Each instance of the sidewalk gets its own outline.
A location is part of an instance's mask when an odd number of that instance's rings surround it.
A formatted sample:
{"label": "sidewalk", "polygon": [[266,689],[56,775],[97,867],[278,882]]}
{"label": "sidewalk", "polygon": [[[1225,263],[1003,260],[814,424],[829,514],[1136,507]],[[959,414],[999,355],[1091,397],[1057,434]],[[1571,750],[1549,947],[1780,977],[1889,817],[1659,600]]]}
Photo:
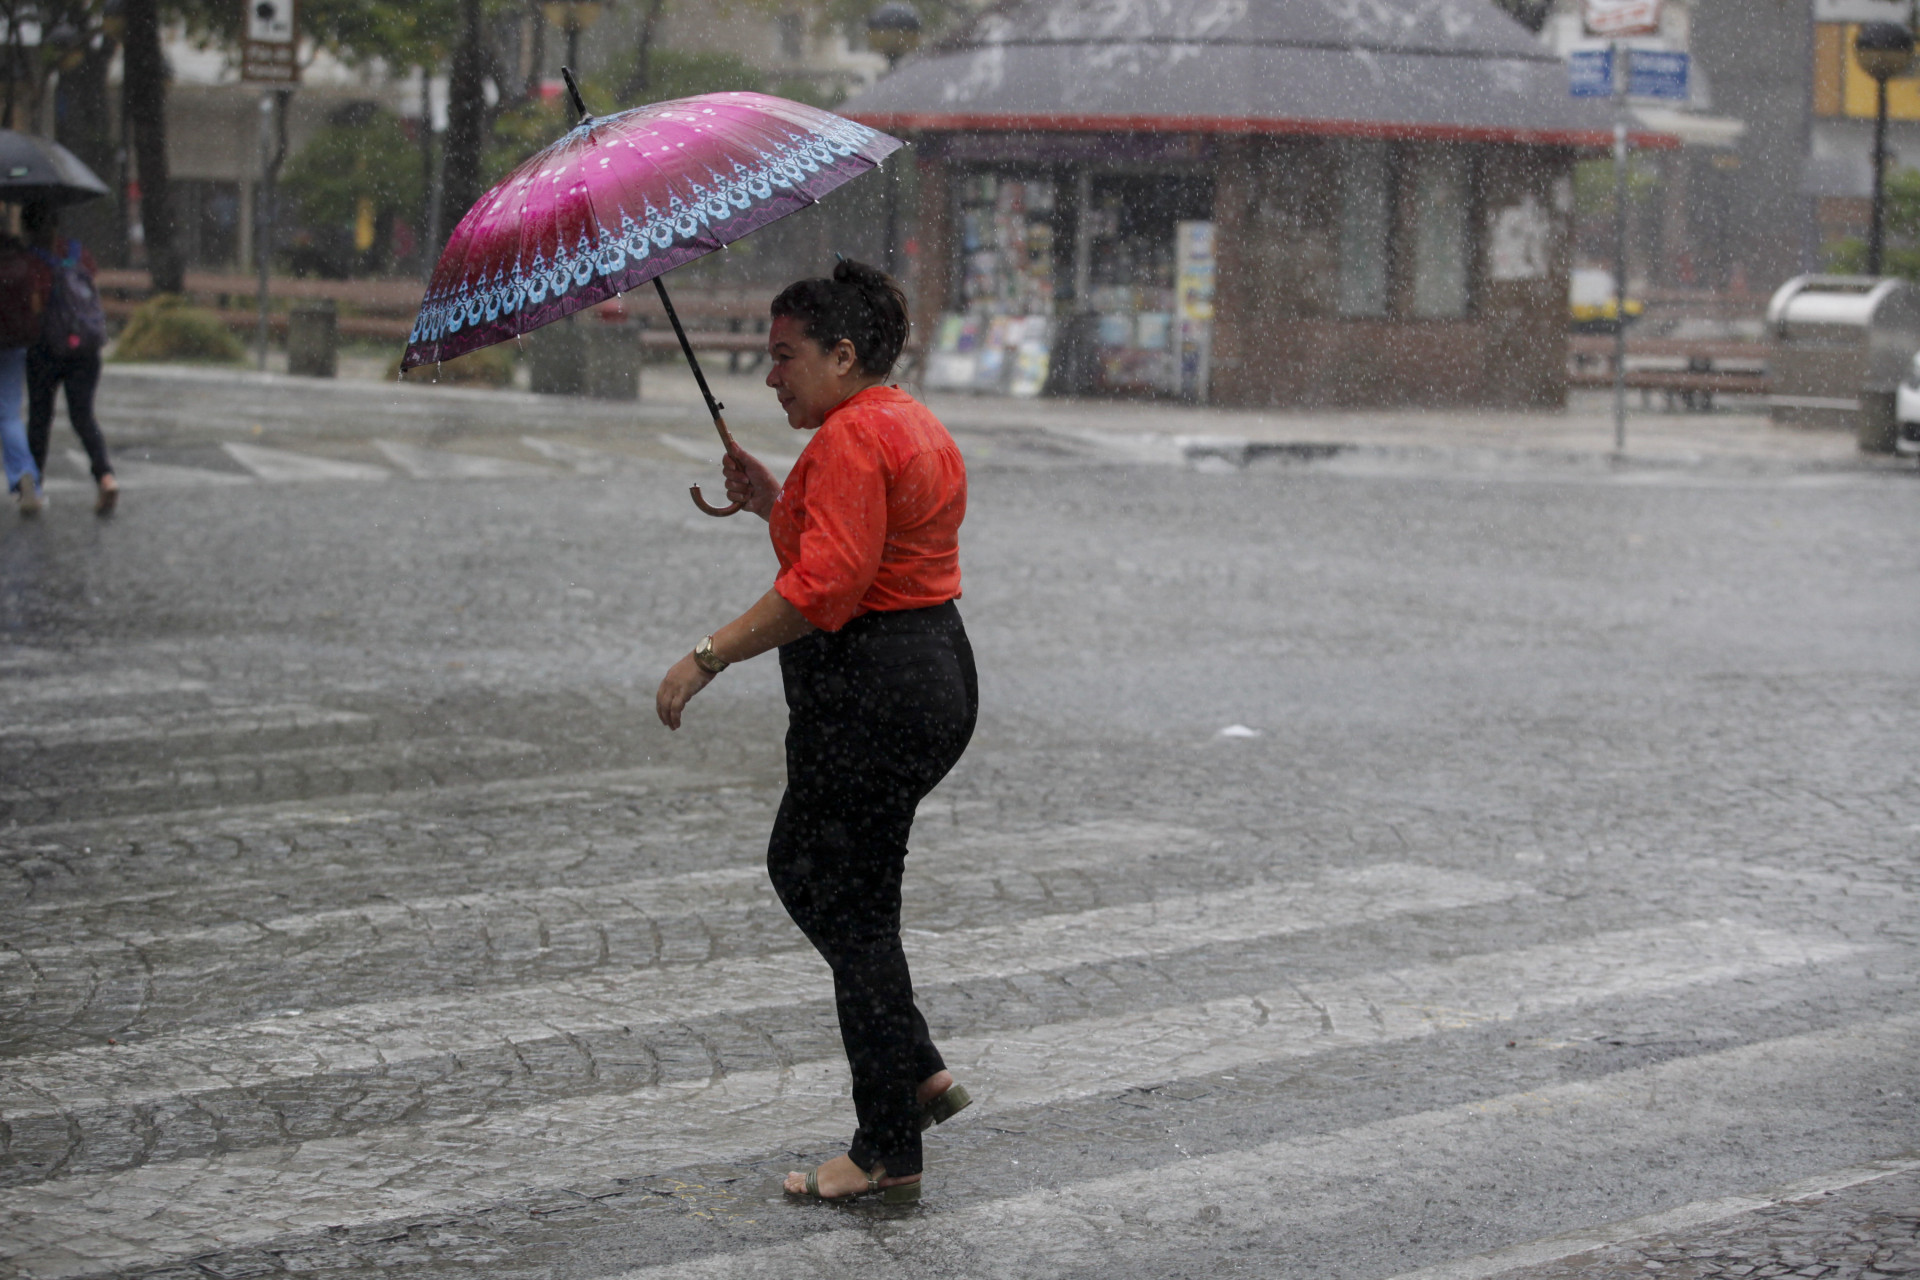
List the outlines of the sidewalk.
{"label": "sidewalk", "polygon": [[[1565,411],[1380,409],[1376,410],[1250,410],[1151,402],[1081,399],[1028,399],[948,393],[929,393],[927,403],[955,433],[1054,445],[1146,464],[1241,465],[1269,455],[1304,462],[1336,455],[1387,460],[1672,468],[1705,466],[1787,470],[1912,470],[1911,460],[1862,455],[1849,431],[1777,426],[1752,403],[1704,413],[1630,406],[1625,454],[1616,458],[1610,397],[1604,393],[1575,393]],[[641,424],[706,430],[706,413],[693,379],[679,364],[647,364],[638,404],[382,381],[369,367],[344,367],[339,380],[308,379],[225,368],[109,364],[104,391],[135,411],[185,411],[210,428],[222,415],[204,403],[191,407],[196,387],[244,400],[248,422],[280,420],[297,434],[322,427],[328,436],[353,437],[411,420],[475,434],[563,429],[594,434]],[[761,373],[733,375],[715,369],[707,375],[732,427],[756,437],[758,447],[797,450]]]}

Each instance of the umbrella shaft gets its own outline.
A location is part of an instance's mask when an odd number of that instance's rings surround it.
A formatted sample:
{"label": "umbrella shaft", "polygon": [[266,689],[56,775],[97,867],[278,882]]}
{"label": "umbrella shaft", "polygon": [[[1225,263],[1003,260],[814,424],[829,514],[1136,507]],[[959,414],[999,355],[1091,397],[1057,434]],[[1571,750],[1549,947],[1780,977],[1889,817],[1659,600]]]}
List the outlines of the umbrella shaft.
{"label": "umbrella shaft", "polygon": [[716,400],[710,389],[665,287],[661,277],[655,276],[653,282],[667,315],[711,415],[718,425],[723,406]]}

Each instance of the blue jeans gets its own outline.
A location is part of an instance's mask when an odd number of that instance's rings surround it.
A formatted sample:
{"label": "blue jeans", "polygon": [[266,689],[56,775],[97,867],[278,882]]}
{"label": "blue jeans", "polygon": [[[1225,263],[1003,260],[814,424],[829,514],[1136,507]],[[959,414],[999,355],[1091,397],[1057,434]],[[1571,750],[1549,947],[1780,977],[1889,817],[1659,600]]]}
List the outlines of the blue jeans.
{"label": "blue jeans", "polygon": [[25,381],[26,348],[0,349],[0,456],[3,460],[9,492],[17,490],[23,476],[32,477],[37,488],[39,484],[39,473],[30,452],[23,412]]}

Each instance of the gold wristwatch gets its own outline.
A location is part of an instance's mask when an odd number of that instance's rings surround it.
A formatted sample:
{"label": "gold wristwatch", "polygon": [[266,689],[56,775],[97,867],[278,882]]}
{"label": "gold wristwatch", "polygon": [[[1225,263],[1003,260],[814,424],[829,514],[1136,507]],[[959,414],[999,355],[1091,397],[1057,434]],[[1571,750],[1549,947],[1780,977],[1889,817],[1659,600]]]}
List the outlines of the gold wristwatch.
{"label": "gold wristwatch", "polygon": [[716,655],[713,649],[713,637],[709,635],[700,640],[693,652],[695,662],[702,670],[710,675],[716,675],[725,670],[730,664]]}

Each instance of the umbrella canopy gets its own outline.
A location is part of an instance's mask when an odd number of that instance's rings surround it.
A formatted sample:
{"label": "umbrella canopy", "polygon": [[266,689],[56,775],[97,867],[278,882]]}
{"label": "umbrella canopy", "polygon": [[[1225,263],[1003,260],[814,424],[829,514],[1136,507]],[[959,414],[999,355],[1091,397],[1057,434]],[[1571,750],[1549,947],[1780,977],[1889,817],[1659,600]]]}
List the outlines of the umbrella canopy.
{"label": "umbrella canopy", "polygon": [[109,188],[91,169],[64,147],[48,139],[9,130],[0,130],[0,200],[18,202],[43,201],[55,204],[77,203],[109,194]]}
{"label": "umbrella canopy", "polygon": [[730,91],[663,102],[580,123],[564,137],[523,163],[482,198],[456,227],[436,267],[402,363],[403,369],[443,360],[522,334],[635,287],[808,205],[878,163],[902,145],[899,140],[824,110],[759,93]]}

